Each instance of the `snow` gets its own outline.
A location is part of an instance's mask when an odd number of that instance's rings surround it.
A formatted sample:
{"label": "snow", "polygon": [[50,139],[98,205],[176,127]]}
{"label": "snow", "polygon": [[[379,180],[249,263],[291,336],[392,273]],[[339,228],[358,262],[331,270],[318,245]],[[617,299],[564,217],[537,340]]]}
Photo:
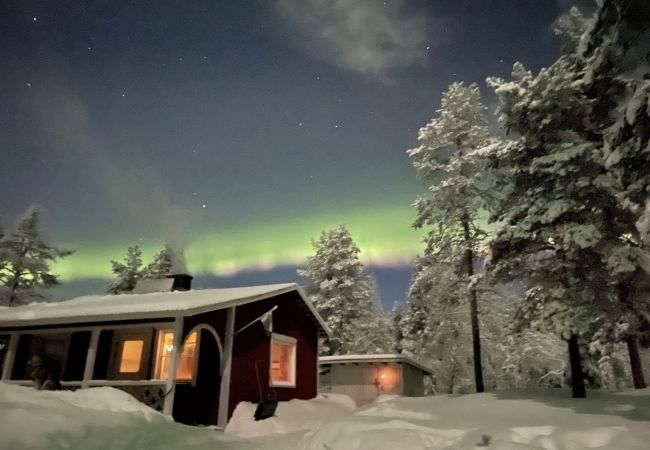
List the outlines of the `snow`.
{"label": "snow", "polygon": [[76,449],[92,450],[169,449],[228,449],[239,450],[256,448],[252,444],[210,428],[186,426],[172,422],[169,418],[142,404],[126,393],[116,389],[106,387],[75,391],[37,391],[31,388],[0,383],[0,450],[45,449],[51,450]]}
{"label": "snow", "polygon": [[255,421],[253,417],[257,404],[246,402],[242,402],[238,404],[225,430],[226,432],[240,437],[251,438],[270,435],[293,433],[297,431],[306,432],[317,429],[326,421],[344,416],[352,412],[356,407],[354,401],[345,395],[337,394],[322,394],[314,399],[308,400],[293,399],[287,402],[279,402],[275,416],[262,421]]}
{"label": "snow", "polygon": [[[119,317],[119,319],[165,317],[170,317],[181,311],[187,315],[234,306],[260,300],[292,291],[298,291],[303,299],[305,298],[297,284],[289,283],[221,289],[209,289],[168,292],[158,292],[139,294],[107,295],[98,295],[84,296],[62,302],[50,303],[35,303],[23,306],[0,309],[0,326],[5,327],[52,323],[60,324],[65,323],[94,322],[110,320]],[[325,331],[327,328],[309,302],[305,302]]]}
{"label": "snow", "polygon": [[454,396],[450,395],[416,398],[393,396],[381,396],[373,403],[353,411],[344,408],[337,417],[332,417],[334,400],[323,397],[309,401],[281,402],[275,417],[267,424],[251,420],[254,405],[239,406],[226,432],[241,436],[255,436],[253,442],[265,449],[338,449],[343,450],[370,449],[377,450],[398,448],[402,450],[433,448],[512,450],[539,449],[549,450],[624,449],[628,450],[645,449],[650,438],[650,390],[614,393],[590,391],[587,399],[571,400],[569,391],[564,389],[547,390],[499,391],[495,393]]}
{"label": "snow", "polygon": [[124,392],[110,388],[96,388],[71,392],[36,391],[30,388],[0,383],[0,449],[84,449],[95,450],[147,448],[164,449],[296,449],[325,450],[388,449],[413,450],[427,448],[439,449],[544,450],[577,450],[598,449],[627,450],[646,449],[650,436],[650,389],[614,392],[590,391],[587,399],[571,399],[567,389],[497,391],[493,393],[412,398],[389,395],[379,396],[375,402],[358,409],[348,397],[335,394],[323,394],[312,400],[294,400],[279,403],[276,416],[260,422],[253,421],[254,403],[238,404],[225,432],[206,427],[191,427],[174,423],[170,419],[138,402]]}
{"label": "snow", "polygon": [[318,358],[321,364],[344,363],[351,363],[370,362],[377,363],[390,362],[407,363],[431,374],[433,373],[433,369],[422,364],[410,357],[404,354],[348,354],[344,355],[324,356]]}

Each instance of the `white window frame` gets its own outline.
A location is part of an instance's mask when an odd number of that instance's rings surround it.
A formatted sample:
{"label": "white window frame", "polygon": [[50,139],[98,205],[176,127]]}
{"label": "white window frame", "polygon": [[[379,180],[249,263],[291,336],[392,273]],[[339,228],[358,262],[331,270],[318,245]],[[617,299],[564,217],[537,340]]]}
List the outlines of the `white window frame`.
{"label": "white window frame", "polygon": [[[297,355],[297,339],[292,337],[275,333],[271,333],[271,338],[269,352],[269,387],[275,387],[296,388],[296,377]],[[293,350],[290,372],[290,381],[273,381],[272,364],[273,360],[272,356],[273,352],[273,342],[277,342],[284,345],[288,345],[292,346]]]}

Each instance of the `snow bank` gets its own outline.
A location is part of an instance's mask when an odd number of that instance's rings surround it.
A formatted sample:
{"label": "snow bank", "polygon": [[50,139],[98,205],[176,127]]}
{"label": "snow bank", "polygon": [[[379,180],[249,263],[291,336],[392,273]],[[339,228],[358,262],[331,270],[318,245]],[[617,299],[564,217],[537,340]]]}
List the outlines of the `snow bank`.
{"label": "snow bank", "polygon": [[534,449],[555,450],[575,450],[598,449],[626,450],[647,449],[650,441],[650,390],[615,393],[589,392],[589,398],[573,400],[567,390],[550,389],[530,391],[508,391],[486,394],[413,398],[386,395],[378,397],[374,403],[355,410],[350,409],[353,405],[347,404],[337,407],[336,402],[346,397],[340,396],[303,401],[280,402],[276,417],[256,423],[252,418],[255,407],[252,403],[239,405],[226,431],[251,438],[254,443],[265,449],[355,450],[360,449],[385,450],[455,449],[530,450]]}
{"label": "snow bank", "polygon": [[251,438],[263,436],[294,433],[300,431],[317,429],[324,423],[335,418],[347,415],[355,409],[356,405],[350,397],[339,394],[322,394],[311,400],[294,399],[287,402],[279,402],[275,416],[261,421],[255,421],[253,417],[257,404],[246,402],[242,402],[237,405],[225,431],[230,434],[245,438]]}
{"label": "snow bank", "polygon": [[564,397],[569,394],[562,389],[530,392],[507,392],[461,396],[439,396],[423,398],[386,398],[358,410],[344,419],[332,420],[312,436],[304,448],[315,449],[411,449],[434,448],[474,449],[484,447],[491,449],[510,450],[536,449],[555,450],[615,449],[622,450],[647,449],[650,436],[650,390],[635,395],[590,393],[591,398],[576,400]]}
{"label": "snow bank", "polygon": [[68,392],[37,391],[31,388],[12,385],[0,382],[0,450],[45,449],[51,450],[66,449],[102,450],[139,449],[250,449],[254,446],[209,428],[190,427],[172,422],[169,418],[140,403],[123,391],[106,387]]}

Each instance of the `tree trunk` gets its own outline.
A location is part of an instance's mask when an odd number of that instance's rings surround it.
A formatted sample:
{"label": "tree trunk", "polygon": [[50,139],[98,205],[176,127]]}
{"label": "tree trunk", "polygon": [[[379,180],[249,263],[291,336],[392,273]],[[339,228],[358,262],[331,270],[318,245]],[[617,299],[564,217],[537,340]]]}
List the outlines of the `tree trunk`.
{"label": "tree trunk", "polygon": [[635,389],[642,389],[646,388],[646,384],[644,378],[643,370],[639,353],[638,345],[636,337],[632,335],[627,335],[626,340],[630,362],[633,381],[633,385]]}
{"label": "tree trunk", "polygon": [[11,286],[10,294],[8,304],[9,307],[13,306],[14,301],[16,300],[16,296],[15,293],[18,285],[18,281],[16,277],[14,279]]}
{"label": "tree trunk", "polygon": [[573,334],[568,341],[568,346],[571,371],[572,398],[586,398],[586,392],[583,375],[580,352],[578,342],[578,336]]}
{"label": "tree trunk", "polygon": [[[470,309],[473,352],[474,373],[476,393],[484,392],[484,386],[481,356],[481,349],[478,317],[477,296],[477,291],[473,288],[469,288],[468,294]],[[468,279],[474,275],[473,264],[473,251],[469,225],[469,220],[465,217],[462,222],[466,247],[465,252],[465,262]]]}
{"label": "tree trunk", "polygon": [[[633,385],[635,389],[642,389],[646,387],[643,370],[641,363],[638,347],[638,345],[636,337],[632,335],[627,335],[625,339],[628,351],[632,377],[633,381]],[[632,306],[627,286],[623,283],[618,283],[618,298],[620,303],[631,310],[636,314],[636,312]]]}

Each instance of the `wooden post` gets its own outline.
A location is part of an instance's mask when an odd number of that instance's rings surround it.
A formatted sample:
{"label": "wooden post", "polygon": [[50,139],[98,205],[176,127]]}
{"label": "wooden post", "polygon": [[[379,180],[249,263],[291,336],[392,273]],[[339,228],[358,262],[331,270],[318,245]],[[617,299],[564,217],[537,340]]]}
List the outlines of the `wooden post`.
{"label": "wooden post", "polygon": [[18,333],[12,333],[10,336],[10,340],[8,346],[7,351],[5,355],[4,362],[2,370],[1,379],[4,381],[10,380],[16,354],[19,337]]}
{"label": "wooden post", "polygon": [[88,349],[82,383],[82,388],[89,388],[89,381],[92,380],[94,369],[100,333],[102,331],[98,328],[93,328],[91,332],[91,336]]}
{"label": "wooden post", "polygon": [[236,307],[230,307],[227,311],[225,335],[224,345],[222,359],[222,372],[219,399],[218,416],[218,421],[217,426],[221,428],[225,428],[228,421],[230,386],[232,359],[232,353],[234,333]]}
{"label": "wooden post", "polygon": [[176,372],[180,358],[179,352],[182,344],[183,324],[183,317],[177,317],[174,322],[173,333],[173,347],[172,354],[168,376],[165,387],[165,393],[163,409],[163,414],[170,416],[172,415],[175,392]]}

